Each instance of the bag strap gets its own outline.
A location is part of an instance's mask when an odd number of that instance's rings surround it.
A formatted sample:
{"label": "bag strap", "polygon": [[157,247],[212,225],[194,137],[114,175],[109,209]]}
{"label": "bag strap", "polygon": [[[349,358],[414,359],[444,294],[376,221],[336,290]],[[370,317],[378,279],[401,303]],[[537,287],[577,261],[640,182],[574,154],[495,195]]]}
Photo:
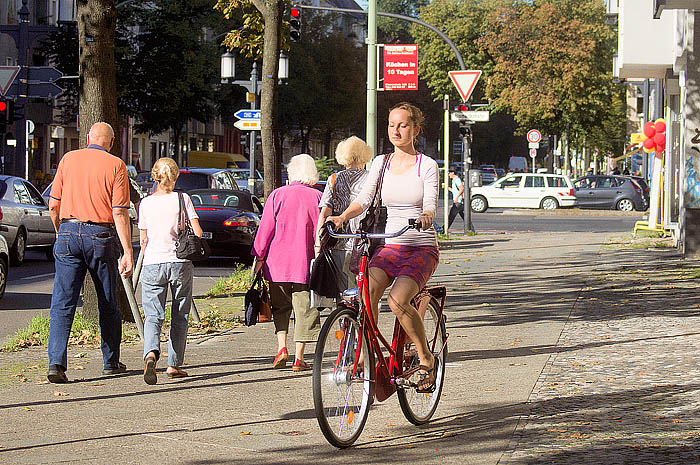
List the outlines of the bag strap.
{"label": "bag strap", "polygon": [[[384,154],[383,165],[379,177],[375,194],[375,199],[377,199],[377,206],[381,207],[381,193],[383,182],[384,175],[390,160],[393,154]],[[374,198],[373,203],[374,205]]]}
{"label": "bag strap", "polygon": [[[332,206],[335,207],[336,202],[336,198],[335,185],[336,181],[337,173],[333,172],[331,179],[331,188]],[[333,214],[336,212],[332,212]]]}
{"label": "bag strap", "polygon": [[182,193],[178,191],[179,207],[179,229],[181,230],[186,228],[190,226],[189,215],[185,207],[184,197]]}

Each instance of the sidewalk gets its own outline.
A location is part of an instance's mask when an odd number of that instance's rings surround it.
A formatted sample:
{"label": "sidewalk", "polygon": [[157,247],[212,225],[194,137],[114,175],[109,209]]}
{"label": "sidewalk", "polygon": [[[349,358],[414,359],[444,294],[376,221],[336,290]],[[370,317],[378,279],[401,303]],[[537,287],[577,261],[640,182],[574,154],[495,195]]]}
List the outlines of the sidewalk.
{"label": "sidewalk", "polygon": [[[433,422],[419,429],[404,419],[394,396],[373,406],[367,425],[355,447],[339,452],[324,441],[314,416],[310,374],[270,369],[276,346],[271,323],[189,339],[186,357],[190,378],[168,381],[161,361],[157,386],[146,386],[142,379],[141,344],[122,345],[122,358],[130,371],[113,377],[101,375],[102,360],[98,348],[69,348],[69,385],[45,384],[46,359],[45,348],[0,354],[0,463],[142,463],[195,464],[246,463],[264,464],[349,463],[493,464],[498,463],[692,463],[698,454],[697,377],[695,354],[700,344],[700,299],[695,291],[700,265],[683,261],[671,250],[624,249],[607,245],[605,234],[522,233],[483,235],[455,239],[441,247],[441,263],[433,280],[448,286],[448,360],[444,394]],[[383,313],[379,320],[384,328],[392,326],[390,315]]]}

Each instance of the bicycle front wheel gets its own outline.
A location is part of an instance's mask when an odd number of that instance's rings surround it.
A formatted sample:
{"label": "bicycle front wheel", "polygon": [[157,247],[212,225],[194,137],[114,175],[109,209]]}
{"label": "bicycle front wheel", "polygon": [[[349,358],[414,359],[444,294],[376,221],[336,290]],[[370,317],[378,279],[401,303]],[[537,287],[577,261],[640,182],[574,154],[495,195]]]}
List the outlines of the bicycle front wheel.
{"label": "bicycle front wheel", "polygon": [[[372,383],[374,366],[372,353],[365,335],[361,334],[361,327],[357,319],[357,313],[354,309],[341,307],[331,313],[322,327],[316,347],[313,370],[313,391],[315,412],[321,430],[328,441],[337,448],[344,448],[353,444],[359,436],[367,420],[372,392]],[[353,373],[358,343],[362,337],[362,348],[357,370]]]}
{"label": "bicycle front wheel", "polygon": [[[433,393],[418,393],[415,387],[404,387],[398,390],[397,394],[401,408],[407,420],[416,425],[425,424],[430,420],[437,408],[444,381],[447,348],[445,344],[446,332],[444,321],[438,317],[440,306],[435,299],[431,298],[423,321],[429,347],[434,347],[435,352],[442,350],[439,355],[434,354],[439,364],[436,376],[436,386]],[[404,371],[420,365],[415,344],[407,341],[404,348]],[[408,380],[416,384],[419,376],[415,372]]]}

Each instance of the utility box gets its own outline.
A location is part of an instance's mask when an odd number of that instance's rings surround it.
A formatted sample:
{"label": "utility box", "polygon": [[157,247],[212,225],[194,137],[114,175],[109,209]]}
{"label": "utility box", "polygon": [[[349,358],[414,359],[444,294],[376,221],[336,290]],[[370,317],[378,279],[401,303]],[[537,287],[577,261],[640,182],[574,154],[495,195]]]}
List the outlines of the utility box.
{"label": "utility box", "polygon": [[482,174],[481,170],[475,169],[470,169],[469,172],[469,186],[472,187],[481,187],[482,185]]}

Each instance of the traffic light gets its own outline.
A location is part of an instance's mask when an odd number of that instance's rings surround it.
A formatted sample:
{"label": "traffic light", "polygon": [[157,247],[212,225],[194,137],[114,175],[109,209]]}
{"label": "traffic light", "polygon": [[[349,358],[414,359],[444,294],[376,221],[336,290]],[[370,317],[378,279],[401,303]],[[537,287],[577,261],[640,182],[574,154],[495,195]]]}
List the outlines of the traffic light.
{"label": "traffic light", "polygon": [[4,133],[9,120],[9,112],[10,108],[7,101],[3,99],[4,100],[0,100],[0,133]]}
{"label": "traffic light", "polygon": [[289,36],[292,41],[295,42],[299,41],[301,36],[301,9],[297,7],[293,6],[290,10],[290,21],[289,19],[290,29]]}
{"label": "traffic light", "polygon": [[460,104],[455,107],[455,111],[469,111],[470,109],[470,108],[469,104]]}

